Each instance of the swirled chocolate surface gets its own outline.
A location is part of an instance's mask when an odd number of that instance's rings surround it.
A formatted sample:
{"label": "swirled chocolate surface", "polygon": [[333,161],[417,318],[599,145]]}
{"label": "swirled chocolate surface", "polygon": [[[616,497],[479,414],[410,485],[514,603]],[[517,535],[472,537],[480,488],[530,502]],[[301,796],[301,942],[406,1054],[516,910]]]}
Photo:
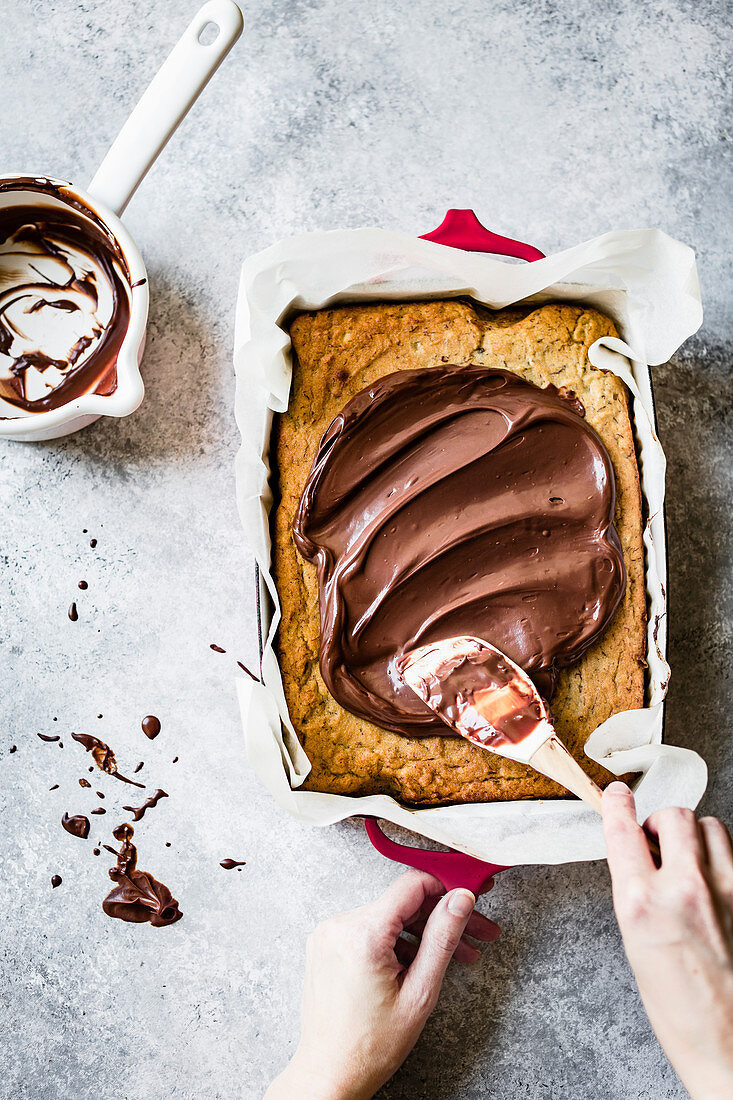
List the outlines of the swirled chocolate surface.
{"label": "swirled chocolate surface", "polygon": [[[98,219],[78,202],[73,207],[69,198],[48,181],[25,180],[22,189],[39,191],[38,206],[17,205],[0,209],[0,405],[9,416],[16,409],[19,416],[53,409],[88,392],[110,394],[117,388],[116,360],[129,324],[130,308],[127,268],[118,244]],[[65,201],[63,208],[43,201],[46,196]]]}
{"label": "swirled chocolate surface", "polygon": [[599,437],[581,416],[582,405],[551,387],[542,390],[506,371],[472,365],[401,371],[381,379],[351,399],[323,436],[292,528],[299,552],[318,569],[321,621],[320,667],[326,687],[345,709],[384,728],[413,737],[451,732],[402,681],[393,664],[406,651],[450,637],[469,634],[486,639],[528,672],[545,697],[550,697],[558,668],[576,662],[607,627],[625,591],[625,572],[620,544],[614,527],[615,485],[611,460]]}

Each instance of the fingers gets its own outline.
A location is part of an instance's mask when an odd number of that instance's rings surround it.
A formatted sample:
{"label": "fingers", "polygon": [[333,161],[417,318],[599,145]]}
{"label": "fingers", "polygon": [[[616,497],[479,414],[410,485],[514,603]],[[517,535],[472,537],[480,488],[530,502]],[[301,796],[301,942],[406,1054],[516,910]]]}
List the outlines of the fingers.
{"label": "fingers", "polygon": [[726,826],[719,819],[712,817],[701,818],[698,825],[706,853],[707,864],[716,882],[724,890],[730,893],[733,887],[733,842]]}
{"label": "fingers", "polygon": [[691,862],[701,867],[705,860],[705,846],[694,812],[683,807],[672,807],[653,813],[645,823],[648,830],[658,838],[663,866],[674,868]]}
{"label": "fingers", "polygon": [[445,890],[439,881],[425,872],[410,869],[398,877],[379,898],[364,907],[385,922],[396,937],[406,925],[417,918],[429,897],[439,897]]}
{"label": "fingers", "polygon": [[644,832],[637,822],[633,792],[622,782],[613,782],[604,790],[602,802],[603,823],[609,869],[614,883],[623,878],[647,874],[655,869],[655,867]]}
{"label": "fingers", "polygon": [[[468,920],[465,930],[464,935],[483,942],[493,942],[500,936],[500,927],[494,922],[478,911],[474,910]],[[435,899],[435,902],[429,902],[429,911],[424,917],[421,913],[419,918],[407,925],[405,930],[415,935],[421,935],[426,925],[430,914],[440,899]]]}
{"label": "fingers", "polygon": [[436,905],[426,924],[418,952],[405,977],[402,993],[411,1009],[426,1018],[435,1005],[447,966],[459,946],[464,931],[475,904],[475,897],[469,890],[458,889],[452,891]]}

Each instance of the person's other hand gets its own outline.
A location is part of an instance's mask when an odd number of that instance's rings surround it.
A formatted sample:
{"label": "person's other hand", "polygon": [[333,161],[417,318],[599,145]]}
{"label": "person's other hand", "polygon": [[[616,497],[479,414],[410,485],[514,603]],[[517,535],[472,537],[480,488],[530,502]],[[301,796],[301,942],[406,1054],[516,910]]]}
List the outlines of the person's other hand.
{"label": "person's other hand", "polygon": [[637,824],[633,794],[624,784],[615,781],[603,794],[603,817],[615,909],[625,947],[649,1020],[664,1050],[694,1100],[729,1100],[733,1095],[733,845],[725,824],[714,818],[697,819],[692,811],[675,807],[651,815],[644,828],[659,841],[661,867],[653,860],[643,829]]}
{"label": "person's other hand", "polygon": [[[397,879],[379,899],[322,922],[308,938],[300,1043],[291,1063],[266,1092],[267,1099],[304,1097],[310,1100],[367,1100],[397,1070],[413,1047],[437,1001],[445,971],[451,958],[468,963],[477,960],[479,952],[467,937],[489,943],[499,936],[499,926],[474,910],[475,898],[468,890],[456,889],[446,895],[440,882],[426,873],[410,870]],[[420,938],[419,946],[402,936],[405,931]]]}

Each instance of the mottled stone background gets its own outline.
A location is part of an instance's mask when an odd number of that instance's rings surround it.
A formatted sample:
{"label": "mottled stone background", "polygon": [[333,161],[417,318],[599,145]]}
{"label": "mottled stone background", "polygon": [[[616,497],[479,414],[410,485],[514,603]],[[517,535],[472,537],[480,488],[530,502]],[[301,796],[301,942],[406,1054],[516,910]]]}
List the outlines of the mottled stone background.
{"label": "mottled stone background", "polygon": [[[250,0],[246,33],[142,187],[125,217],[147,260],[152,292],[144,406],[128,421],[102,421],[61,443],[1,446],[2,817],[0,821],[1,1095],[49,1099],[258,1098],[294,1047],[304,938],[318,918],[371,897],[391,880],[395,869],[372,851],[357,823],[310,831],[281,814],[245,765],[234,688],[235,659],[255,659],[252,569],[234,506],[233,317],[240,260],[280,237],[305,230],[378,224],[418,234],[436,226],[449,206],[472,206],[487,225],[552,251],[612,228],[660,227],[697,250],[706,311],[704,329],[655,378],[661,432],[669,459],[668,513],[671,578],[669,740],[701,749],[711,766],[706,811],[731,816],[731,302],[730,8],[724,0],[462,0],[281,0]],[[406,1066],[381,1094],[385,1098],[680,1098],[684,1094],[645,1022],[619,943],[604,865],[509,872],[482,906],[504,925],[504,936],[473,969],[451,971],[438,1009]],[[195,0],[1,0],[1,169],[52,173],[86,184],[121,124],[195,8]],[[142,865],[171,885],[186,915],[163,931],[109,921],[100,911],[109,861],[60,829],[60,814],[90,808],[98,799],[76,784],[86,762],[69,731],[99,732],[128,766],[145,758],[144,776],[171,795],[138,826]],[[142,737],[139,720],[152,710],[164,728],[154,744]],[[101,777],[110,810],[129,800],[122,785]],[[94,820],[93,837],[106,840],[115,812]],[[36,731],[62,733],[64,749],[38,742]],[[223,856],[247,860],[242,872],[220,870]],[[72,625],[65,612],[76,597],[80,620]]]}

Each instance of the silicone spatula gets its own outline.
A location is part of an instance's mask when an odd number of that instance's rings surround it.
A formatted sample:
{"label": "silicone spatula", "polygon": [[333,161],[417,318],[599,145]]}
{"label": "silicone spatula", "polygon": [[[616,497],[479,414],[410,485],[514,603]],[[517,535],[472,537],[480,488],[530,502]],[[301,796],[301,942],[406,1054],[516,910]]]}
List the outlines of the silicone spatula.
{"label": "silicone spatula", "polygon": [[570,754],[554,730],[547,707],[529,676],[503,653],[485,641],[471,636],[459,636],[414,649],[398,659],[394,665],[399,676],[440,718],[460,735],[479,747],[525,764],[562,785],[600,813],[602,791]]}

